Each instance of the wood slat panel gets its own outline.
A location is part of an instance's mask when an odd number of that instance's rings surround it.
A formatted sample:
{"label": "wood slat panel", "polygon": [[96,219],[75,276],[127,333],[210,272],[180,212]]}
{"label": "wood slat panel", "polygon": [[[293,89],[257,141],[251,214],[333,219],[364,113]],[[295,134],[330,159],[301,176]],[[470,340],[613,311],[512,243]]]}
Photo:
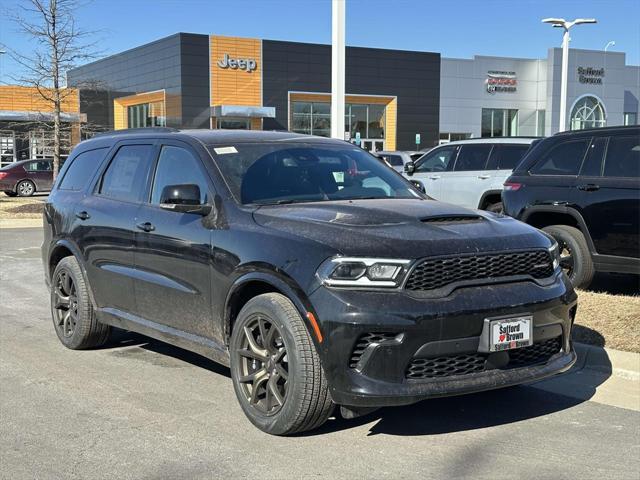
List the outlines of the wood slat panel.
{"label": "wood slat panel", "polygon": [[[210,95],[211,105],[237,105],[262,106],[262,73],[261,40],[244,38],[212,36],[210,38],[210,80],[211,88]],[[250,72],[244,70],[219,67],[217,63],[226,54],[235,59],[254,59],[256,63],[256,69]]]}
{"label": "wood slat panel", "polygon": [[[0,86],[0,110],[19,111],[49,113],[53,111],[53,104],[44,99],[35,87],[30,87],[10,85]],[[65,89],[65,92],[61,107],[63,112],[77,114],[80,112],[79,103],[79,95],[77,89]]]}

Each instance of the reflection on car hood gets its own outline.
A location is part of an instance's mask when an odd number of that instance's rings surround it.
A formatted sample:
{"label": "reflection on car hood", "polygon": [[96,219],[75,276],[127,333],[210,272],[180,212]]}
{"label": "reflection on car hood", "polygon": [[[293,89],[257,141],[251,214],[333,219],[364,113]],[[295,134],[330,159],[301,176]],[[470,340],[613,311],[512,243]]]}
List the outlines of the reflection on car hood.
{"label": "reflection on car hood", "polygon": [[487,212],[473,210],[435,201],[412,199],[377,199],[371,200],[333,201],[261,207],[254,212],[254,219],[260,225],[294,235],[301,236],[332,247],[342,255],[361,255],[382,257],[417,258],[425,256],[535,248],[546,248],[550,241],[535,229],[518,221]]}

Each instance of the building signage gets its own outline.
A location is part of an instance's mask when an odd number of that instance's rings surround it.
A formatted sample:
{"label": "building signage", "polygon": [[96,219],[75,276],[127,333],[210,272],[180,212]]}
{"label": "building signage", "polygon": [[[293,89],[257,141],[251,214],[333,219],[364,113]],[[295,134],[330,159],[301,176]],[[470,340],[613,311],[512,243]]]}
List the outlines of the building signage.
{"label": "building signage", "polygon": [[515,72],[509,71],[488,71],[485,83],[487,92],[491,94],[498,93],[515,93],[517,90],[517,77]]}
{"label": "building signage", "polygon": [[577,68],[578,79],[580,83],[587,84],[601,85],[605,74],[605,68],[581,67]]}
{"label": "building signage", "polygon": [[230,57],[228,53],[225,53],[222,60],[219,60],[217,63],[218,67],[225,69],[229,68],[234,69],[244,70],[249,73],[255,70],[257,66],[257,60],[248,58],[246,59],[235,59]]}

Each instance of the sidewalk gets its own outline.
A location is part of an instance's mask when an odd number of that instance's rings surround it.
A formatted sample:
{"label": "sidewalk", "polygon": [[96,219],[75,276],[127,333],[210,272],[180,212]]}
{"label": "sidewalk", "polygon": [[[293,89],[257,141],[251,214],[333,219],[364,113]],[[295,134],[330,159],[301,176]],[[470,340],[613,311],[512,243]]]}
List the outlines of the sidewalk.
{"label": "sidewalk", "polygon": [[3,218],[0,218],[0,230],[8,228],[41,228],[43,224],[42,222],[42,218],[34,218],[36,219],[28,218],[11,218],[7,219]]}
{"label": "sidewalk", "polygon": [[640,411],[640,354],[615,350],[578,343],[574,343],[575,348],[578,355],[578,360],[572,369],[567,373],[532,385],[533,387],[575,398],[591,401],[636,411]]}

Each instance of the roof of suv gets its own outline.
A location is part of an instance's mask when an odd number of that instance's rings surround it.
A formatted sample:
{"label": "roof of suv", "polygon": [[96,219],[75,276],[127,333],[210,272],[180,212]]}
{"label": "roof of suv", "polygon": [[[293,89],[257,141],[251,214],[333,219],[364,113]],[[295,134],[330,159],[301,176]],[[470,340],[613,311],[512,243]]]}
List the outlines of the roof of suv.
{"label": "roof of suv", "polygon": [[581,135],[585,134],[590,135],[594,133],[597,133],[605,135],[614,132],[624,132],[636,130],[640,130],[640,125],[630,125],[628,126],[614,126],[593,128],[589,129],[575,130],[570,130],[556,133],[554,137],[562,136]]}
{"label": "roof of suv", "polygon": [[437,146],[439,147],[453,145],[478,144],[494,144],[498,143],[515,144],[530,144],[536,140],[540,139],[542,137],[486,137],[484,138],[476,138],[463,140],[453,141]]}
{"label": "roof of suv", "polygon": [[162,127],[158,128],[145,128],[118,130],[107,132],[92,137],[96,139],[117,138],[121,137],[132,138],[147,138],[150,136],[158,136],[185,135],[196,139],[205,144],[237,143],[252,142],[295,141],[308,141],[334,143],[338,142],[343,145],[345,140],[333,139],[329,138],[282,131],[240,130],[208,129],[178,129]]}

